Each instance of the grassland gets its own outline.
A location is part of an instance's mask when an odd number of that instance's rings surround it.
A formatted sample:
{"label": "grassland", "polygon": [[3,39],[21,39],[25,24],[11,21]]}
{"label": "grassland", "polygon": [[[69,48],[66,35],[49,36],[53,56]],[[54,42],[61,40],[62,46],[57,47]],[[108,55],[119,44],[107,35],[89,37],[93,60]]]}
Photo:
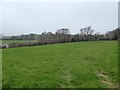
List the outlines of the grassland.
{"label": "grassland", "polygon": [[0,40],[0,43],[5,44],[17,43],[21,43],[32,42],[34,40]]}
{"label": "grassland", "polygon": [[2,76],[2,84],[3,88],[18,88],[16,87],[23,88],[74,88],[108,88],[115,87],[117,86],[118,78],[118,46],[117,41],[90,41],[88,42],[83,42],[69,43],[61,44],[45,45],[39,46],[27,47],[15,48],[3,49],[2,60],[2,71],[3,69]]}
{"label": "grassland", "polygon": [[2,50],[0,48],[0,89],[2,89]]}

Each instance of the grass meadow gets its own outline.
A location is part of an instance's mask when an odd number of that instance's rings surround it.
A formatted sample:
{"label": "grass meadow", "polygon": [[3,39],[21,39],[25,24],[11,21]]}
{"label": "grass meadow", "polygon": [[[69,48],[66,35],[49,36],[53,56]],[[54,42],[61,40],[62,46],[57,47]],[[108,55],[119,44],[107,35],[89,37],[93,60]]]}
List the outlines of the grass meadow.
{"label": "grass meadow", "polygon": [[117,41],[88,41],[84,42],[79,42],[69,43],[57,44],[45,45],[28,47],[14,48],[3,49],[2,52],[2,87],[5,88],[112,88],[117,87],[118,79],[118,46]]}

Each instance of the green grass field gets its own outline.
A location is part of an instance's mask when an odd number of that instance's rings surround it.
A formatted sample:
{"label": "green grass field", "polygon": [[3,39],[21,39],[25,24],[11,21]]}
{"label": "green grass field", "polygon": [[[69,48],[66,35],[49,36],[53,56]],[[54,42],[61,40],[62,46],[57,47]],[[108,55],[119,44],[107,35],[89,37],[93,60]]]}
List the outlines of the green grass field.
{"label": "green grass field", "polygon": [[34,40],[0,40],[0,43],[4,44],[8,44],[17,43],[21,43],[32,42]]}
{"label": "green grass field", "polygon": [[2,50],[0,48],[0,89],[2,89]]}
{"label": "green grass field", "polygon": [[117,87],[118,79],[118,46],[117,41],[90,41],[86,42],[81,42],[69,43],[59,44],[45,45],[39,46],[27,47],[15,48],[3,49],[2,60],[2,84],[3,88],[55,88],[106,88]]}

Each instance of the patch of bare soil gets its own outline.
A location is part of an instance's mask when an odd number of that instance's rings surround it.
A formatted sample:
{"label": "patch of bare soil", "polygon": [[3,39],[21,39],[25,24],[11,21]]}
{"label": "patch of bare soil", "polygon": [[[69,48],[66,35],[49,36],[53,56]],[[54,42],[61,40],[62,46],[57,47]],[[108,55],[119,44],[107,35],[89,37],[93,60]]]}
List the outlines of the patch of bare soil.
{"label": "patch of bare soil", "polygon": [[117,87],[113,85],[113,83],[109,80],[107,72],[98,72],[97,75],[102,78],[101,81],[102,82],[108,86],[108,88],[117,88]]}

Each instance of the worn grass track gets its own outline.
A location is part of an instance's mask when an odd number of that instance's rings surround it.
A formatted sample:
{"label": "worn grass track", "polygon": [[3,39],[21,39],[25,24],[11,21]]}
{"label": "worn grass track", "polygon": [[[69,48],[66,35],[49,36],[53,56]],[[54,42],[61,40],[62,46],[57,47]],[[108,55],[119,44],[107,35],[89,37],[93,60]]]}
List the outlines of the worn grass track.
{"label": "worn grass track", "polygon": [[3,49],[2,67],[3,71],[2,75],[3,77],[2,82],[3,80],[3,88],[8,87],[12,88],[15,87],[24,88],[22,87],[31,88],[45,88],[43,87],[50,88],[61,88],[59,87],[66,88],[100,88],[98,87],[105,88],[114,87],[117,85],[118,81],[118,46],[117,41],[90,41],[86,42],[80,42],[70,43],[60,44],[46,45],[29,47],[13,48],[7,49]]}

